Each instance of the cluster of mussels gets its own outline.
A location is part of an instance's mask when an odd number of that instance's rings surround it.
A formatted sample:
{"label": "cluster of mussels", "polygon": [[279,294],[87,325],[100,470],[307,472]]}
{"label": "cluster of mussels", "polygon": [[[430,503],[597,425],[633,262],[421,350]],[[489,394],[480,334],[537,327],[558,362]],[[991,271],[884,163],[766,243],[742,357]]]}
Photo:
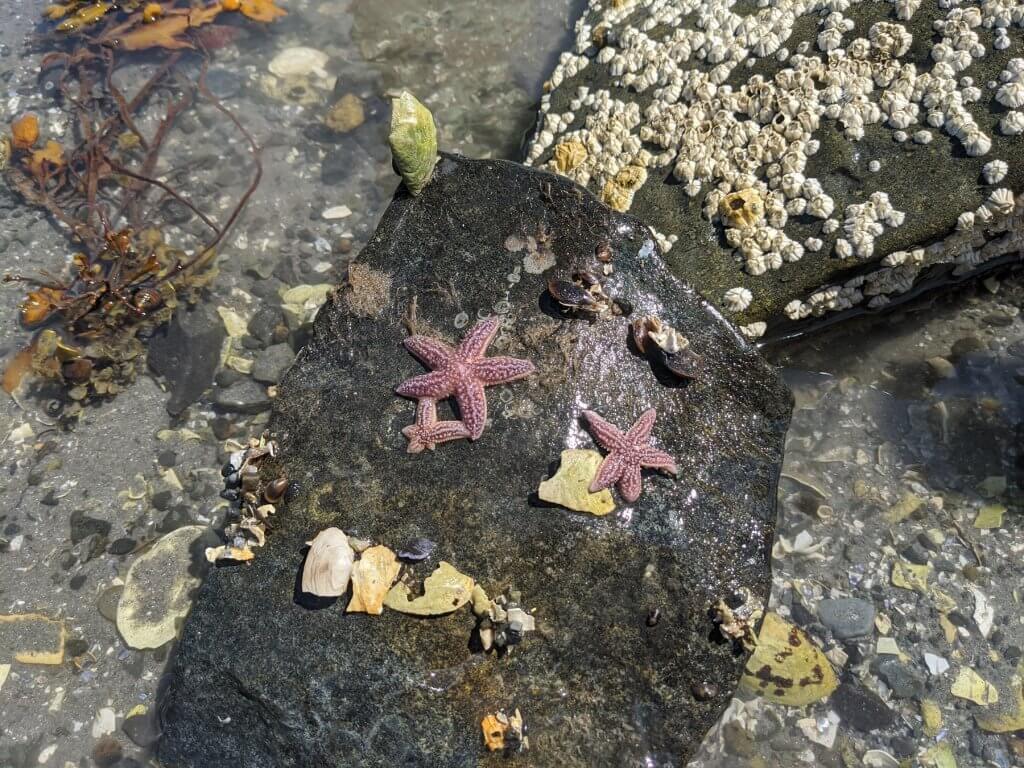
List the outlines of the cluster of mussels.
{"label": "cluster of mussels", "polygon": [[271,526],[270,520],[291,485],[286,476],[279,476],[269,481],[264,480],[260,471],[260,465],[266,457],[275,458],[278,452],[277,443],[265,434],[258,438],[251,438],[247,447],[231,453],[222,471],[225,481],[225,488],[220,495],[230,502],[237,503],[237,507],[233,507],[224,529],[225,545],[206,549],[206,557],[211,562],[227,561],[242,562],[250,560],[255,556],[252,547],[262,547],[265,543],[267,531]]}

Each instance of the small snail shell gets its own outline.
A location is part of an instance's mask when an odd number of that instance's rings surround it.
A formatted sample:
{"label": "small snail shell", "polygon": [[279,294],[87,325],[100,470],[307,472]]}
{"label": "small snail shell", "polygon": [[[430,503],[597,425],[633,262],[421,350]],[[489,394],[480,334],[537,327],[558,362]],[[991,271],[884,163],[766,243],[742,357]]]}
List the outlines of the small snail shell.
{"label": "small snail shell", "polygon": [[310,549],[307,555],[302,574],[302,591],[321,597],[339,597],[347,590],[353,567],[354,553],[344,532],[332,526],[322,531],[310,542]]}

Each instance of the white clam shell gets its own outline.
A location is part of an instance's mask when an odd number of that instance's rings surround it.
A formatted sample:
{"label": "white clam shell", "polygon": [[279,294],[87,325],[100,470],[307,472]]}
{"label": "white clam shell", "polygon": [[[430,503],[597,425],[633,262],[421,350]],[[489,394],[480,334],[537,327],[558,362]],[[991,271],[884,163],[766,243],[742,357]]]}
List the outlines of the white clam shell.
{"label": "white clam shell", "polygon": [[344,532],[332,526],[322,531],[311,541],[302,574],[302,591],[311,594],[322,597],[338,597],[346,592],[351,577],[355,555]]}

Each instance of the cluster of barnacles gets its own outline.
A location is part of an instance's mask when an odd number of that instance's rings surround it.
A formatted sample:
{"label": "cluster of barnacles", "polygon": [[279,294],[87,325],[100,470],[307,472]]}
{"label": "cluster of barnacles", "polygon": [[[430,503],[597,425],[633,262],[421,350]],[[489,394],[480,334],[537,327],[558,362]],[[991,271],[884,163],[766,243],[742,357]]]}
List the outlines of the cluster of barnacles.
{"label": "cluster of barnacles", "polygon": [[257,438],[251,438],[246,446],[231,453],[222,471],[226,486],[221,495],[228,500],[238,502],[238,508],[233,511],[233,519],[225,526],[224,533],[225,545],[207,548],[205,555],[209,562],[229,561],[240,562],[252,560],[254,556],[253,547],[262,547],[265,543],[267,530],[271,526],[270,519],[283,499],[290,484],[286,477],[280,476],[266,483],[261,477],[260,465],[265,457],[276,458],[279,449],[276,442],[265,434]]}
{"label": "cluster of barnacles", "polygon": [[753,650],[757,642],[757,636],[755,629],[764,614],[764,605],[746,588],[741,588],[738,592],[725,599],[719,599],[710,609],[711,618],[723,638],[736,642],[749,651]]}

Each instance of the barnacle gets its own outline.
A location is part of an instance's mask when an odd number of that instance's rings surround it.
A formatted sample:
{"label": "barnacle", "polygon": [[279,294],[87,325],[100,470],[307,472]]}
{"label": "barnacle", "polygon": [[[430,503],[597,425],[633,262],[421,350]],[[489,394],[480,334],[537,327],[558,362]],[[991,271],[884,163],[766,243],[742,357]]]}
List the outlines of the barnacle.
{"label": "barnacle", "polygon": [[741,229],[753,227],[764,217],[765,211],[764,202],[760,193],[755,188],[748,188],[728,194],[724,197],[719,205],[719,214],[728,226]]}
{"label": "barnacle", "polygon": [[438,158],[436,128],[430,111],[407,90],[403,90],[400,95],[392,100],[391,130],[388,138],[395,167],[409,192],[415,196],[420,194],[429,181]]}

